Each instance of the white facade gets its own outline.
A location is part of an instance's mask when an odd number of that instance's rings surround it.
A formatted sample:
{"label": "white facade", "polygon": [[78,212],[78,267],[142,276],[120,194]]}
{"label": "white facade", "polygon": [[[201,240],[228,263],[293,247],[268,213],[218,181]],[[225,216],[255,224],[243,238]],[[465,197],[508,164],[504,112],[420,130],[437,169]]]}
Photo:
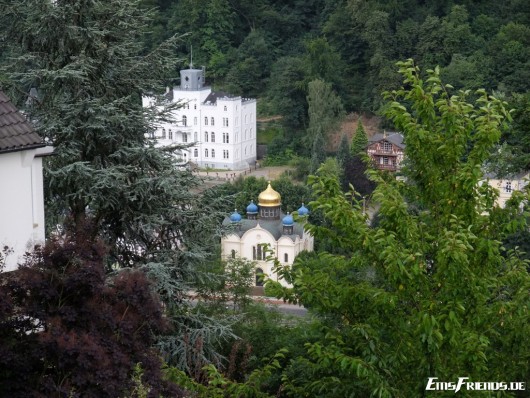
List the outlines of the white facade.
{"label": "white facade", "polygon": [[522,191],[527,187],[530,174],[527,172],[523,172],[516,175],[507,176],[503,178],[500,178],[492,174],[486,176],[487,182],[490,186],[498,190],[499,195],[496,201],[496,205],[502,208],[504,208],[507,202],[515,191]]}
{"label": "white facade", "polygon": [[[256,100],[232,96],[226,93],[212,92],[210,87],[204,87],[204,71],[200,69],[181,70],[181,86],[175,87],[170,91],[166,95],[170,101],[184,105],[173,112],[173,122],[160,124],[155,133],[154,137],[157,141],[157,145],[164,146],[175,144],[192,144],[189,148],[180,151],[179,157],[183,163],[191,162],[202,168],[208,168],[232,170],[248,168],[256,162]],[[150,97],[143,97],[143,107],[150,106]]]}
{"label": "white facade", "polygon": [[51,147],[22,150],[0,154],[0,186],[2,190],[0,197],[0,249],[7,246],[14,251],[6,257],[5,271],[13,271],[22,260],[25,253],[32,250],[35,244],[43,243],[45,238],[44,221],[44,208],[42,162],[42,156],[51,153]]}
{"label": "white facade", "polygon": [[[283,235],[277,240],[271,232],[261,226],[258,221],[256,226],[246,231],[241,237],[237,234],[230,234],[222,238],[221,245],[222,254],[223,258],[228,259],[234,256],[238,258],[245,258],[256,262],[256,268],[261,270],[267,279],[271,279],[279,282],[284,286],[288,287],[291,286],[272,271],[274,264],[272,260],[267,261],[264,257],[271,256],[278,259],[280,264],[288,266],[292,265],[296,256],[303,251],[313,251],[313,237],[306,232],[301,236],[296,236],[293,240],[292,236]],[[266,244],[272,253],[263,254],[265,252],[257,249],[260,244],[263,248]]]}

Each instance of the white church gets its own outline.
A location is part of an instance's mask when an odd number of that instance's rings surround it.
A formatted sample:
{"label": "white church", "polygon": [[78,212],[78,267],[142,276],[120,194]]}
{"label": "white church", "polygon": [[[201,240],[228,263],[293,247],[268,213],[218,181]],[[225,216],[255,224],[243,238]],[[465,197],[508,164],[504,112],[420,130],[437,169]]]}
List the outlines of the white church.
{"label": "white church", "polygon": [[246,218],[241,217],[237,210],[223,221],[223,226],[230,231],[221,239],[221,253],[224,259],[235,258],[244,258],[255,261],[257,265],[256,272],[256,286],[262,286],[264,279],[270,279],[280,282],[283,286],[290,287],[288,283],[272,271],[274,263],[272,259],[276,257],[282,265],[292,266],[296,256],[303,251],[313,251],[314,243],[313,236],[304,230],[304,224],[309,212],[303,203],[297,212],[299,221],[295,221],[291,214],[281,214],[281,195],[271,187],[270,181],[267,189],[259,194],[257,206],[253,201],[246,208]]}
{"label": "white church", "polygon": [[[202,168],[208,168],[232,170],[244,169],[256,164],[256,100],[233,95],[223,92],[215,92],[205,85],[205,70],[191,68],[180,71],[181,84],[166,92],[166,98],[173,103],[180,103],[184,105],[173,112],[173,121],[160,124],[152,137],[156,140],[156,146],[168,146],[174,144],[193,144],[188,148],[176,152],[181,162],[194,164]],[[147,107],[151,105],[152,98],[143,96],[143,106]]]}

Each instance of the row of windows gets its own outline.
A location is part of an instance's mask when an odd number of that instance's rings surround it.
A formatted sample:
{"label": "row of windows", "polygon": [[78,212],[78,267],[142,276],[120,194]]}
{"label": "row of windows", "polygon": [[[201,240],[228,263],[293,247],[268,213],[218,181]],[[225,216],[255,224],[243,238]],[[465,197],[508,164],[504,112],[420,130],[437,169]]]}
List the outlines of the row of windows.
{"label": "row of windows", "polygon": [[[254,245],[253,250],[253,254],[255,253],[256,255],[261,252],[261,245],[258,245],[257,252],[256,254],[256,248]],[[236,258],[236,250],[231,250],[231,258],[234,259]],[[286,252],[284,255],[284,262],[287,263],[288,261],[288,255]],[[255,257],[254,259],[256,259]],[[261,272],[263,272],[262,270]]]}
{"label": "row of windows", "polygon": [[[210,149],[212,150],[206,149],[204,149],[204,156],[205,158],[212,157],[210,158],[215,158],[215,149]],[[229,150],[223,150],[223,159],[229,159]],[[198,149],[196,147],[194,150],[194,156],[196,159],[199,155]]]}
{"label": "row of windows", "polygon": [[[204,141],[206,142],[210,142],[215,143],[215,132],[211,132],[209,133],[205,131],[204,134]],[[222,133],[222,142],[225,143],[230,143],[229,137],[229,133],[225,133]]]}

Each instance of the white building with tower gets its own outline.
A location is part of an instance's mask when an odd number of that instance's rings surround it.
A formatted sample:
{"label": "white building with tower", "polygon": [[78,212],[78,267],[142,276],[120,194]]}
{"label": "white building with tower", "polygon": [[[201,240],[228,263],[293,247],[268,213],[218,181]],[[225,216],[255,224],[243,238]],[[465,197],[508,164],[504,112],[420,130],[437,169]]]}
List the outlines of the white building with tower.
{"label": "white building with tower", "polygon": [[303,203],[297,212],[299,221],[295,221],[291,214],[281,214],[281,195],[273,189],[269,183],[267,189],[259,194],[257,206],[253,201],[246,207],[246,219],[236,211],[223,221],[223,226],[230,231],[221,239],[221,251],[223,258],[245,258],[256,262],[256,286],[262,286],[264,280],[271,279],[279,282],[284,286],[290,285],[273,272],[274,257],[283,265],[291,266],[296,256],[303,251],[313,251],[314,245],[313,236],[304,230],[304,224],[309,212]]}
{"label": "white building with tower", "polygon": [[[205,70],[191,68],[180,71],[181,84],[167,91],[166,96],[168,100],[174,103],[182,103],[181,107],[173,112],[173,121],[160,124],[151,138],[156,139],[157,145],[164,146],[175,144],[192,144],[189,148],[181,150],[177,154],[183,163],[191,163],[203,168],[234,170],[248,168],[256,163],[256,100],[233,95],[218,91],[212,91],[210,87],[205,86]],[[143,97],[143,107],[150,106],[152,99],[148,97]]]}

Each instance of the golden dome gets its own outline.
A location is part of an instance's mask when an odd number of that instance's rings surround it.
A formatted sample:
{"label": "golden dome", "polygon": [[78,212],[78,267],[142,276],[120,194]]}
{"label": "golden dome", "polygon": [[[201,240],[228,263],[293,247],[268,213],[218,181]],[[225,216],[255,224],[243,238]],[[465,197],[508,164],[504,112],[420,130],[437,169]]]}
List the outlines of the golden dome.
{"label": "golden dome", "polygon": [[275,207],[281,205],[281,195],[271,187],[270,180],[268,186],[264,191],[259,194],[258,199],[258,205],[265,207]]}

